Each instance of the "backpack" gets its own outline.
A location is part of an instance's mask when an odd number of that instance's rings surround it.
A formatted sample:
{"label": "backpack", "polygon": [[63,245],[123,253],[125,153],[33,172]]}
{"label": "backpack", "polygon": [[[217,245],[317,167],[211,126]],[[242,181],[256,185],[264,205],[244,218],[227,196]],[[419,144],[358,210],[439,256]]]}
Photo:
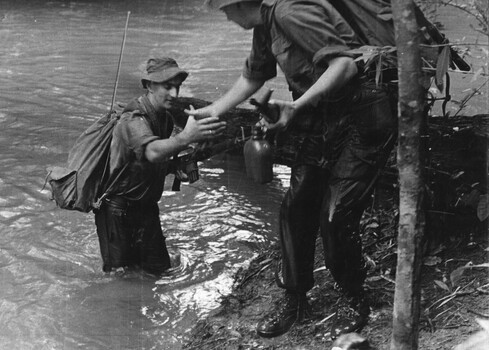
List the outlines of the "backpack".
{"label": "backpack", "polygon": [[386,46],[395,46],[395,37],[390,0],[330,0],[330,2],[352,28],[355,33],[363,45],[377,46],[381,47]]}
{"label": "backpack", "polygon": [[[365,56],[372,57],[372,51],[377,51],[382,57],[376,61],[376,80],[379,80],[380,69],[397,69],[397,60],[392,57],[395,52],[395,34],[391,4],[390,0],[329,0],[335,8],[350,25],[364,46],[377,47],[377,50],[372,50]],[[442,46],[448,44],[448,40],[424,15],[421,9],[415,5],[415,14],[417,22],[423,35],[422,40],[423,44],[430,45],[439,45],[432,48],[422,47],[421,53],[424,62],[429,64],[432,71],[436,68],[434,76],[439,82],[447,72],[449,66],[452,68],[457,68],[463,71],[469,71],[470,67],[458,54],[451,46]],[[384,58],[388,58],[383,62],[379,62]]]}
{"label": "backpack", "polygon": [[112,132],[121,114],[112,110],[100,118],[79,136],[69,153],[67,167],[54,166],[47,169],[48,173],[46,180],[51,186],[52,198],[61,209],[74,210],[87,213],[94,209],[98,209],[102,201],[109,193],[114,184],[125,169],[127,165],[109,183],[109,164],[110,146],[112,138]]}
{"label": "backpack", "polygon": [[[54,166],[47,168],[48,173],[45,181],[50,183],[52,198],[61,209],[74,210],[87,213],[100,208],[102,202],[109,194],[120,177],[128,167],[128,162],[116,173],[111,175],[109,170],[110,148],[114,128],[123,113],[130,111],[143,111],[151,126],[154,133],[160,136],[162,132],[161,128],[173,129],[173,122],[160,126],[155,119],[154,112],[147,111],[142,102],[138,99],[125,106],[121,112],[111,111],[104,115],[95,122],[78,137],[68,155],[67,167]],[[175,156],[170,162],[169,171],[175,173],[175,182],[172,190],[179,191],[180,176],[177,180],[177,165],[185,165],[179,157]],[[148,98],[143,95],[142,99]]]}

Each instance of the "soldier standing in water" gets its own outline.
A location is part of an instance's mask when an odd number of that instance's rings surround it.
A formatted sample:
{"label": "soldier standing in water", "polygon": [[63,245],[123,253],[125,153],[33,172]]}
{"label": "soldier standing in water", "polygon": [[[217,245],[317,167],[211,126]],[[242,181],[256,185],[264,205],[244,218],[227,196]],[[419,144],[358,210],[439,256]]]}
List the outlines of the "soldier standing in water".
{"label": "soldier standing in water", "polygon": [[166,57],[148,59],[141,81],[146,93],[128,104],[114,129],[110,152],[110,175],[120,174],[110,193],[105,199],[100,209],[95,211],[95,219],[103,263],[103,272],[123,272],[126,267],[137,266],[150,273],[158,275],[170,267],[170,260],[160,222],[158,202],[161,197],[171,157],[188,148],[191,143],[214,139],[223,133],[226,123],[219,121],[217,117],[202,118],[195,120],[193,116],[189,118],[182,132],[170,138],[173,127],[172,120],[167,110],[178,95],[180,86],[189,74],[180,68],[174,59]]}

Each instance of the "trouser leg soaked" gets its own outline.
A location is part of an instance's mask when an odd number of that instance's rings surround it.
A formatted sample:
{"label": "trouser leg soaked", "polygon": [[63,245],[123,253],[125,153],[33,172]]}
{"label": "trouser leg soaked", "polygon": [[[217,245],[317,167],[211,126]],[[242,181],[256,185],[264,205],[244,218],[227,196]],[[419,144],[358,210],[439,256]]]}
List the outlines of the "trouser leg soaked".
{"label": "trouser leg soaked", "polygon": [[291,171],[290,187],[286,194],[281,206],[280,215],[280,238],[282,254],[281,273],[283,282],[282,286],[291,292],[304,293],[311,289],[314,283],[313,276],[315,244],[320,220],[320,212],[325,174],[325,170],[315,166],[307,165],[299,165],[293,167]]}
{"label": "trouser leg soaked", "polygon": [[119,196],[108,199],[95,214],[95,219],[103,263],[103,269],[106,273],[113,268],[138,265],[148,272],[159,274],[170,267],[170,259],[161,227],[159,216],[159,209],[157,203],[153,203],[142,205],[131,205]]}
{"label": "trouser leg soaked", "polygon": [[[370,106],[368,115],[359,122],[352,122],[346,142],[342,145],[336,160],[324,168],[320,166],[320,162],[313,163],[314,153],[318,154],[317,141],[305,139],[299,154],[297,164],[292,167],[290,187],[282,203],[280,214],[280,239],[282,254],[281,268],[277,271],[277,283],[290,292],[302,293],[311,289],[314,284],[313,274],[315,243],[319,229],[322,239],[326,266],[331,272],[339,287],[349,294],[355,294],[361,290],[366,274],[359,231],[359,223],[381,169],[385,164],[395,142],[394,123],[390,112],[387,98],[383,95],[381,100],[387,104]],[[381,114],[377,108],[384,108],[382,124],[373,125],[371,118],[377,118]]]}
{"label": "trouser leg soaked", "polygon": [[279,279],[279,285],[292,292],[305,292],[311,289],[314,284],[313,273],[316,236],[319,228],[323,244],[326,265],[340,287],[353,293],[362,286],[365,276],[365,271],[359,232],[359,222],[372,192],[374,183],[378,176],[380,165],[384,164],[391,147],[381,151],[382,145],[366,146],[359,144],[354,138],[344,149],[332,170],[327,170],[317,166],[305,165],[297,165],[292,168],[291,173],[290,187],[282,203],[280,214],[280,238],[282,254],[281,275]]}
{"label": "trouser leg soaked", "polygon": [[360,220],[365,208],[368,203],[380,170],[383,166],[392,147],[383,148],[388,139],[383,139],[381,144],[367,145],[363,142],[354,129],[352,137],[344,149],[332,170],[321,208],[320,230],[324,248],[325,264],[332,274],[339,287],[349,294],[356,294],[361,290],[366,274],[365,266],[362,254],[362,247],[359,226]]}

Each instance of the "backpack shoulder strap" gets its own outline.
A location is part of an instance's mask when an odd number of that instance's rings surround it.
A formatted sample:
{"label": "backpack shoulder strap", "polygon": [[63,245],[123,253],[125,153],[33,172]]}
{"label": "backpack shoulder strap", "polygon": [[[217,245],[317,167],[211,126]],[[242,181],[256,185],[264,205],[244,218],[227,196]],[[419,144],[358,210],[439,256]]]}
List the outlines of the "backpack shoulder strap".
{"label": "backpack shoulder strap", "polygon": [[117,175],[110,183],[107,187],[103,194],[93,203],[92,207],[95,209],[99,209],[103,201],[110,193],[114,186],[121,176],[129,166],[129,163],[126,163],[123,167],[118,173]]}
{"label": "backpack shoulder strap", "polygon": [[368,40],[364,33],[360,28],[357,22],[353,20],[353,15],[350,9],[345,5],[344,1],[340,0],[330,0],[330,2],[333,6],[347,22],[351,27],[360,40],[363,45],[368,44]]}
{"label": "backpack shoulder strap", "polygon": [[329,0],[330,2],[351,27],[361,41],[363,45],[378,46],[395,46],[395,39],[394,26],[392,16],[390,0]]}

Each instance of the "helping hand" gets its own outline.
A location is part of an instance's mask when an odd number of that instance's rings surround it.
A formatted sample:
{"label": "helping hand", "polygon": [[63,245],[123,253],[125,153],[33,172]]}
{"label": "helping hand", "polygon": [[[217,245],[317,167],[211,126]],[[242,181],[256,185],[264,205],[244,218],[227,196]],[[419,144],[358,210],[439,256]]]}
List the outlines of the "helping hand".
{"label": "helping hand", "polygon": [[268,130],[273,131],[282,131],[286,129],[297,113],[296,107],[293,102],[280,100],[269,100],[269,106],[270,104],[272,109],[274,105],[279,108],[280,114],[278,121],[274,123],[270,123],[264,118],[261,119],[258,124],[266,131]]}
{"label": "helping hand", "polygon": [[219,117],[219,116],[214,108],[210,105],[196,110],[191,104],[188,109],[183,110],[187,115],[192,116],[197,120],[202,119],[208,117]]}
{"label": "helping hand", "polygon": [[[188,112],[189,116],[185,127],[180,136],[187,138],[190,142],[190,143],[203,141],[210,140],[222,135],[226,128],[226,122],[222,121],[216,116],[210,116],[200,112],[204,109],[195,110],[193,106],[190,106],[190,110],[187,110],[184,112]],[[199,113],[195,113],[195,117],[193,112],[199,112]]]}

